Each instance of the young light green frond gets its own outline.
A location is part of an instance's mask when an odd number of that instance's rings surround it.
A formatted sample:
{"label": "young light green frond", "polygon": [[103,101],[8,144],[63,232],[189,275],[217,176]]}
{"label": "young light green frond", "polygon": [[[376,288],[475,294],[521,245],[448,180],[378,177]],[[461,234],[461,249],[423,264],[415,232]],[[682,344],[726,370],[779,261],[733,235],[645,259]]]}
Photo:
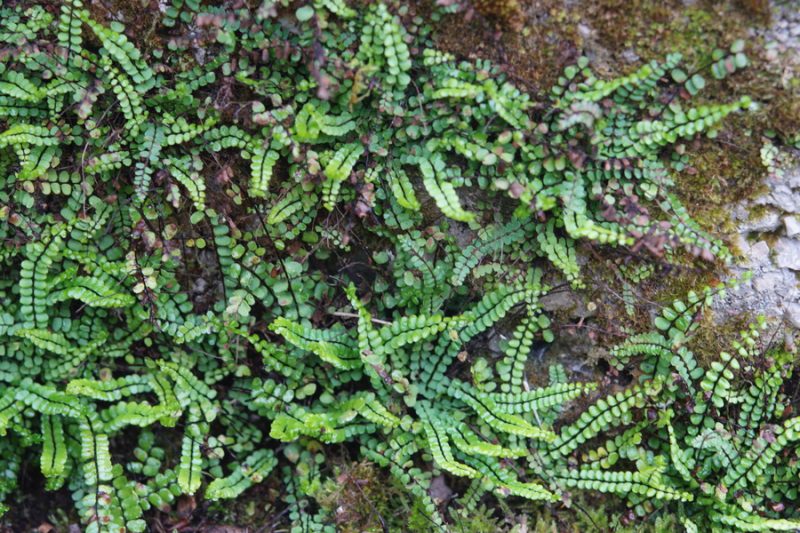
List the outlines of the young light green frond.
{"label": "young light green frond", "polygon": [[114,308],[124,308],[132,306],[135,302],[134,297],[127,293],[118,292],[102,277],[77,276],[70,280],[65,288],[52,292],[48,297],[49,302],[54,303],[71,299],[78,300],[91,307]]}
{"label": "young light green frond", "polygon": [[28,378],[23,381],[16,390],[16,399],[38,412],[45,415],[58,415],[71,418],[80,418],[85,416],[86,410],[86,406],[75,396],[62,392],[51,386],[35,383]]}
{"label": "young light green frond", "polygon": [[448,426],[447,430],[450,438],[457,448],[464,453],[470,455],[485,455],[491,457],[509,458],[518,457],[524,457],[529,452],[523,448],[507,448],[498,444],[489,442],[481,438],[475,433],[464,423]]}
{"label": "young light green frond", "polygon": [[69,382],[66,388],[67,393],[79,396],[85,396],[97,400],[109,402],[121,400],[123,398],[149,391],[153,388],[148,377],[132,374],[117,379],[103,380],[76,379]]}
{"label": "young light green frond", "polygon": [[202,480],[202,472],[203,460],[201,450],[201,441],[196,431],[193,431],[187,428],[182,441],[180,460],[177,472],[178,476],[177,478],[178,484],[184,494],[194,494],[200,487]]}
{"label": "young light green frond", "polygon": [[26,404],[17,399],[17,390],[12,387],[8,387],[3,392],[2,396],[0,396],[0,435],[5,436],[8,428],[14,418],[22,413],[25,408]]}
{"label": "young light green frond", "polygon": [[506,413],[499,409],[492,399],[485,395],[471,389],[466,385],[453,382],[448,389],[448,393],[454,398],[462,401],[468,405],[477,413],[479,417],[493,429],[500,432],[541,440],[547,442],[552,441],[557,437],[552,431],[532,425],[520,416]]}
{"label": "young light green frond", "polygon": [[146,427],[154,424],[160,421],[167,416],[168,407],[161,405],[152,405],[147,402],[120,401],[112,405],[98,414],[103,422],[103,430],[107,433],[115,433],[128,426]]}
{"label": "young light green frond", "polygon": [[159,361],[158,364],[162,372],[174,380],[178,400],[184,408],[194,405],[198,407],[206,422],[210,422],[214,420],[218,414],[219,408],[215,406],[213,401],[217,395],[216,391],[211,388],[205,383],[192,374],[190,370],[185,367],[175,363],[164,361]]}
{"label": "young light green frond", "polygon": [[463,222],[468,222],[474,219],[475,215],[464,210],[461,205],[460,200],[453,185],[447,178],[445,174],[445,164],[442,158],[437,154],[433,154],[429,159],[419,159],[419,166],[422,176],[424,185],[429,195],[433,198],[437,205],[444,215],[455,220]]}
{"label": "young light green frond", "polygon": [[721,512],[713,508],[709,513],[709,516],[713,522],[726,528],[734,528],[739,531],[752,531],[756,532],[765,531],[796,531],[800,526],[800,520],[784,519],[777,519],[760,516],[734,505],[721,506],[717,506],[723,508]]}
{"label": "young light green frond", "polygon": [[540,412],[551,407],[569,402],[588,392],[596,389],[596,383],[560,383],[546,387],[518,393],[490,393],[486,395],[502,412],[512,414],[533,413]]}
{"label": "young light green frond", "polygon": [[60,333],[55,333],[45,329],[29,328],[24,328],[16,331],[16,335],[29,341],[38,348],[58,355],[67,356],[70,352],[72,348],[67,339]]}
{"label": "young light green frond", "polygon": [[335,203],[336,203],[341,185],[350,175],[354,167],[358,160],[364,152],[364,147],[359,143],[351,143],[344,145],[334,153],[327,164],[324,169],[324,173],[327,179],[323,184],[322,196],[323,198],[323,204],[328,211],[332,211]]}
{"label": "young light green frond", "polygon": [[386,179],[388,182],[395,199],[400,206],[413,211],[419,211],[421,207],[407,173],[401,168],[396,168],[391,166],[386,169]]}
{"label": "young light green frond", "polygon": [[273,452],[265,449],[254,452],[228,476],[215,479],[207,486],[204,494],[206,499],[212,500],[236,498],[255,483],[259,483],[268,476],[277,464],[277,460]]}
{"label": "young light green frond", "polygon": [[100,491],[99,484],[103,482],[109,482],[112,478],[112,466],[108,435],[98,431],[97,423],[89,417],[83,417],[80,423],[80,440],[82,469],[86,485]]}
{"label": "young light green frond", "polygon": [[450,319],[437,315],[432,316],[416,315],[407,315],[380,329],[378,333],[382,341],[382,349],[389,353],[406,345],[424,341],[440,333],[454,323],[458,323],[460,318]]}
{"label": "young light green frond", "polygon": [[47,478],[49,483],[54,481],[58,484],[63,483],[63,478],[66,472],[66,466],[68,454],[63,425],[61,416],[55,415],[44,415],[41,419],[42,443],[42,452],[40,460],[42,474]]}
{"label": "young light green frond", "polygon": [[206,208],[206,185],[204,179],[200,176],[198,171],[202,169],[202,165],[197,159],[184,158],[176,159],[171,157],[167,162],[167,168],[171,176],[186,189],[195,208],[199,212],[204,212]]}
{"label": "young light green frond", "polygon": [[462,463],[456,461],[451,450],[447,428],[437,415],[429,409],[421,408],[420,413],[423,419],[422,423],[422,427],[427,437],[427,443],[433,457],[434,461],[438,466],[456,476],[462,477],[475,478],[480,475],[476,470]]}
{"label": "young light green frond", "polygon": [[507,469],[503,468],[497,459],[472,455],[466,460],[477,470],[501,490],[506,491],[517,496],[536,501],[556,501],[560,500],[560,496],[546,488],[541,483],[535,482],[521,482]]}
{"label": "young light green frond", "polygon": [[270,329],[281,336],[296,347],[309,351],[317,355],[323,360],[338,368],[345,369],[359,368],[362,364],[355,342],[345,334],[341,332],[319,330],[296,323],[280,316],[270,325]]}
{"label": "young light green frond", "polygon": [[349,402],[345,404],[358,411],[359,415],[373,423],[389,428],[397,427],[401,424],[401,420],[394,414],[388,410],[374,394],[369,393],[361,395],[355,395],[353,399]]}
{"label": "young light green frond", "polygon": [[273,173],[273,169],[279,158],[279,153],[274,150],[265,148],[259,144],[252,146],[250,159],[251,169],[251,174],[249,188],[249,193],[252,197],[261,198],[265,198],[268,193],[269,184]]}
{"label": "young light green frond", "polygon": [[59,142],[56,136],[58,129],[54,127],[50,128],[33,124],[19,123],[13,125],[0,133],[0,148],[23,146],[56,146]]}

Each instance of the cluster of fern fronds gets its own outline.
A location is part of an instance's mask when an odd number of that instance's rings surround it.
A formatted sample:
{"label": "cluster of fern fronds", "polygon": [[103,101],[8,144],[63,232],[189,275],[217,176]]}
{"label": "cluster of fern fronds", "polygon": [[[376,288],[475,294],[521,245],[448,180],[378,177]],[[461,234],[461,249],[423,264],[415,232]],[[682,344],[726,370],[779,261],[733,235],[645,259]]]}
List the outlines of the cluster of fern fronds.
{"label": "cluster of fern fronds", "polygon": [[[614,351],[620,365],[642,360],[641,383],[618,391],[569,381],[562,367],[552,367],[546,387],[530,388],[525,367],[533,346],[554,340],[540,300],[558,274],[578,288],[582,283],[575,242],[588,241],[673,254],[680,246],[708,259],[728,257],[726,249],[691,220],[672,193],[667,150],[679,140],[714,131],[725,116],[749,106],[749,100],[690,107],[685,98],[703,88],[703,77],[683,75],[676,55],[614,80],[598,80],[584,59],[566,71],[541,109],[488,63],[465,63],[432,47],[429,29],[400,5],[376,3],[357,11],[341,0],[314,0],[286,13],[286,2],[263,1],[259,9],[173,0],[157,28],[168,46],[143,53],[119,23],[99,23],[80,0],[67,0],[57,13],[38,5],[0,8],[0,366],[0,492],[11,506],[23,464],[35,453],[49,490],[67,488],[88,531],[145,531],[150,508],[166,508],[181,494],[231,499],[272,475],[282,479],[286,519],[296,531],[333,530],[333,518],[313,502],[326,470],[321,445],[356,444],[364,457],[385,467],[421,501],[432,530],[447,529],[447,518],[427,491],[437,473],[470,480],[456,506],[475,507],[486,492],[557,503],[575,489],[617,493],[644,515],[667,505],[691,528],[795,528],[798,422],[782,410],[789,355],[777,350],[762,355],[756,329],[705,370],[683,345],[709,292],[663,310],[656,333],[635,337]],[[484,354],[486,335],[502,327],[514,328],[497,361]],[[581,396],[589,405],[576,420],[560,420],[561,407]],[[738,43],[718,57],[733,69],[747,64]]]}

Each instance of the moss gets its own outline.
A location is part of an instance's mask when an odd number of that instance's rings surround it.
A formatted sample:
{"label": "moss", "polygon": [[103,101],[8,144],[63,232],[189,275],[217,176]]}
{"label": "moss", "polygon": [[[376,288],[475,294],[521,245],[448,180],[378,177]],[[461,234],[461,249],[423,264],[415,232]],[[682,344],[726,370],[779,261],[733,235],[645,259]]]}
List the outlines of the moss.
{"label": "moss", "polygon": [[[563,7],[559,1],[546,0],[537,2],[520,2],[521,11],[513,16],[513,20],[509,23],[485,10],[489,17],[473,10],[445,17],[440,21],[434,31],[437,47],[460,58],[473,59],[488,59],[501,68],[515,84],[534,94],[541,94],[549,90],[565,67],[578,59],[581,39],[576,30],[580,15]],[[479,2],[487,6],[491,2]]]}
{"label": "moss", "polygon": [[319,504],[333,516],[339,530],[343,533],[355,533],[375,531],[400,530],[405,527],[406,521],[414,506],[413,498],[382,470],[366,460],[358,463],[342,462],[335,467],[336,474],[326,481],[316,497]]}
{"label": "moss", "polygon": [[511,28],[520,29],[524,23],[522,10],[518,0],[474,0],[474,6],[477,11],[485,16],[496,19]]}
{"label": "moss", "polygon": [[[641,55],[642,44],[650,40],[660,41],[664,39],[664,34],[671,15],[679,9],[679,2],[672,0],[662,1],[640,0],[601,0],[587,4],[585,14],[585,21],[597,32],[599,43],[607,48],[614,54],[633,47],[637,53]],[[637,16],[630,16],[633,12]]]}
{"label": "moss", "polygon": [[113,21],[124,23],[126,36],[141,50],[157,49],[162,47],[161,37],[155,30],[161,18],[161,12],[159,8],[159,2],[155,0],[107,0],[98,2],[86,2],[89,13],[92,19],[106,25]]}
{"label": "moss", "polygon": [[731,344],[739,335],[753,320],[753,315],[744,312],[728,317],[723,322],[718,322],[712,312],[708,312],[703,315],[701,324],[688,341],[687,346],[694,354],[700,366],[707,367],[714,361],[718,361],[720,352],[731,350]]}
{"label": "moss", "polygon": [[714,47],[721,47],[739,38],[746,38],[753,23],[752,17],[736,2],[717,2],[705,1],[689,7],[679,0],[600,0],[585,6],[585,20],[597,31],[600,44],[606,47],[613,53],[619,53],[629,48],[646,60],[663,58],[667,53],[680,52],[692,64],[708,56]]}
{"label": "moss", "polygon": [[775,131],[779,138],[785,142],[800,133],[800,88],[794,87],[794,93],[787,91],[780,91],[776,94],[774,99],[765,111],[768,117],[765,121],[765,127]]}
{"label": "moss", "polygon": [[459,512],[452,513],[453,518],[452,531],[456,531],[460,533],[482,533],[492,531],[503,531],[508,529],[502,527],[501,522],[494,514],[493,510],[485,505],[480,505],[475,510],[468,512],[462,508]]}
{"label": "moss", "polygon": [[737,0],[735,4],[743,13],[762,24],[766,24],[769,23],[771,16],[771,8],[769,0]]}
{"label": "moss", "polygon": [[[273,475],[263,482],[252,487],[246,492],[244,497],[233,500],[206,501],[201,508],[190,515],[193,524],[235,524],[241,527],[256,530],[270,524],[276,525],[281,522],[282,517],[278,511],[286,505],[280,500],[279,477]],[[166,515],[170,518],[165,522],[172,524],[181,518],[173,512]]]}
{"label": "moss", "polygon": [[[637,517],[632,510],[620,505],[616,497],[610,496],[599,498],[576,494],[574,499],[568,499],[560,506],[538,505],[526,511],[525,521],[531,533],[580,533],[587,532],[610,533],[660,533],[680,530],[675,516],[666,511],[659,511],[643,517]],[[525,531],[526,527],[519,530]]]}
{"label": "moss", "polygon": [[653,43],[652,48],[660,56],[674,51],[682,54],[687,62],[691,64],[705,64],[714,48],[726,48],[735,40],[748,37],[748,30],[752,25],[742,13],[728,2],[714,3],[706,2],[704,6],[686,9],[679,15],[672,18],[669,23],[667,37],[660,43]]}
{"label": "moss", "polygon": [[722,234],[735,232],[735,227],[731,219],[731,207],[745,198],[753,197],[765,191],[763,180],[768,175],[760,159],[761,139],[751,130],[750,117],[736,116],[730,118],[716,139],[700,138],[691,143],[687,150],[690,166],[675,175],[676,191],[694,219],[700,221],[706,230]]}

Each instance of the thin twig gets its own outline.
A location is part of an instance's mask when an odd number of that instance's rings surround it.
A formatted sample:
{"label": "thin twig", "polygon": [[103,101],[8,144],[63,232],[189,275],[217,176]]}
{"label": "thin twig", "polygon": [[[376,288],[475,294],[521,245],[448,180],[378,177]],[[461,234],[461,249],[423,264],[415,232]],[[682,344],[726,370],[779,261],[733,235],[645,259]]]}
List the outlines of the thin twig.
{"label": "thin twig", "polygon": [[[334,316],[348,318],[360,318],[359,314],[354,313],[344,312],[333,312],[332,315]],[[385,321],[380,319],[372,318],[371,317],[371,321],[376,324],[386,325],[389,326],[393,325],[392,322]]]}

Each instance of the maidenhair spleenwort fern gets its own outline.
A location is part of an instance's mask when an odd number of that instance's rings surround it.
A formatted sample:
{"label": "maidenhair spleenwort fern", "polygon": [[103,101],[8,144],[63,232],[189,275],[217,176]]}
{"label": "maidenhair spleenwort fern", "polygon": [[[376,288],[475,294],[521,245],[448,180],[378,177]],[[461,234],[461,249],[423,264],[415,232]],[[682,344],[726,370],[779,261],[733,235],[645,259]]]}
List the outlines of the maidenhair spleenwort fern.
{"label": "maidenhair spleenwort fern", "polygon": [[[664,99],[681,83],[691,95],[703,88],[702,76],[681,79],[676,55],[615,80],[598,80],[584,58],[566,71],[541,107],[485,61],[462,62],[433,48],[429,28],[400,20],[406,10],[379,2],[357,10],[340,0],[315,1],[281,17],[271,1],[252,11],[237,4],[174,0],[163,15],[164,50],[141,51],[119,23],[103,24],[78,0],[66,0],[58,11],[35,5],[0,8],[0,331],[0,496],[11,503],[32,449],[48,490],[68,490],[87,532],[145,531],[150,511],[165,508],[183,494],[211,500],[236,498],[267,477],[281,485],[285,520],[293,531],[334,531],[336,518],[314,501],[327,468],[323,452],[342,442],[384,468],[413,494],[432,530],[447,530],[447,520],[428,489],[439,473],[468,490],[451,504],[471,508],[488,492],[547,503],[568,502],[571,490],[610,492],[628,501],[641,516],[663,507],[679,513],[688,529],[775,529],[797,527],[797,424],[784,400],[790,355],[763,347],[756,327],[708,367],[697,362],[685,343],[710,292],[664,308],[652,333],[633,337],[613,351],[620,366],[638,365],[641,382],[619,391],[592,383],[568,383],[564,367],[552,366],[548,385],[534,387],[526,364],[534,347],[555,338],[539,300],[561,279],[582,286],[576,242],[587,241],[673,253],[680,245],[703,257],[727,257],[724,247],[698,229],[672,194],[664,153],[679,140],[714,131],[725,116],[749,107],[749,100],[693,107],[682,97]],[[562,419],[564,404],[580,399],[591,403],[581,412]],[[493,362],[486,348],[497,334],[505,337]],[[727,73],[727,59],[715,53],[714,77]],[[747,62],[737,44],[730,50],[737,69]]]}
{"label": "maidenhair spleenwort fern", "polygon": [[[589,463],[598,475],[619,475],[622,459],[631,465],[630,475],[646,472],[655,492],[667,489],[684,493],[686,502],[678,507],[679,516],[688,531],[720,530],[766,531],[781,530],[793,531],[800,527],[800,520],[786,520],[781,511],[794,505],[798,495],[797,442],[800,438],[800,417],[792,416],[781,387],[791,377],[793,354],[772,345],[772,341],[760,336],[767,323],[760,319],[741,332],[728,351],[724,351],[704,369],[686,345],[687,338],[696,327],[696,317],[713,297],[725,291],[724,286],[689,294],[686,300],[677,300],[656,318],[654,332],[633,337],[613,350],[620,368],[628,366],[634,357],[639,361],[639,371],[644,384],[659,382],[661,390],[655,398],[659,410],[648,413],[653,423],[633,425],[613,447],[599,448],[588,456],[606,455],[610,449],[615,460]],[[649,491],[642,496],[628,495],[630,502],[644,513],[651,513],[664,506]],[[563,473],[568,483],[578,487],[585,466]],[[618,485],[595,485],[601,491],[616,492]],[[619,422],[629,424],[636,419],[623,418]],[[592,412],[591,407],[581,418]]]}

